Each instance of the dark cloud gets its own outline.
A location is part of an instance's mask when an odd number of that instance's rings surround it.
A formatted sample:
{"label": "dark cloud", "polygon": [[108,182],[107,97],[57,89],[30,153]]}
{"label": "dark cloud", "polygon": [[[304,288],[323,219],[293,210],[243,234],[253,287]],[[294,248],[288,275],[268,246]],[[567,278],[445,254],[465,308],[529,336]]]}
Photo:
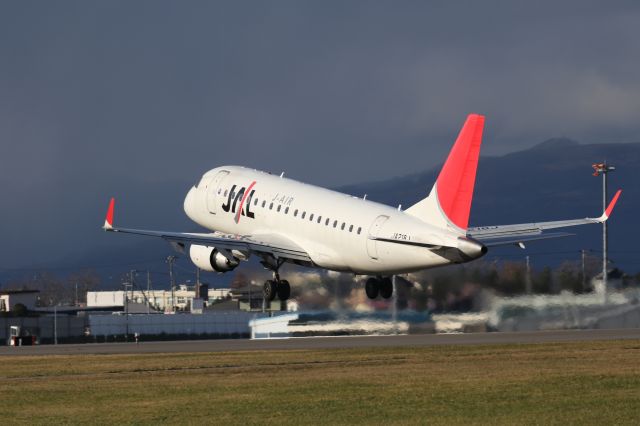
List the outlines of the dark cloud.
{"label": "dark cloud", "polygon": [[[290,177],[327,185],[378,179],[426,169],[442,160],[467,112],[481,112],[488,116],[484,153],[504,153],[525,147],[554,136],[565,136],[585,142],[640,141],[640,8],[636,2],[358,2],[159,2],[41,2],[6,2],[0,11],[0,176],[0,196],[10,201],[0,214],[3,225],[14,220],[45,238],[52,226],[37,220],[43,202],[64,212],[55,199],[83,199],[83,193],[133,182],[137,184],[195,180],[203,171],[221,164],[242,164],[278,172],[285,169]],[[18,249],[26,247],[19,231],[9,241]]]}

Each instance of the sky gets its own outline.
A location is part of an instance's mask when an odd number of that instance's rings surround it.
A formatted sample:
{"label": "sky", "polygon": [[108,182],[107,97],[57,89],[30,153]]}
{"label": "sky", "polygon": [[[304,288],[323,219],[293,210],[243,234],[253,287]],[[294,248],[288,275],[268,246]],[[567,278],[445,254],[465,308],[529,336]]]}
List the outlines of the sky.
{"label": "sky", "polygon": [[204,171],[225,164],[246,165],[329,187],[381,179],[422,171],[442,162],[468,112],[487,115],[483,154],[496,155],[520,150],[554,137],[568,137],[584,143],[640,142],[640,3],[633,1],[502,2],[358,1],[153,1],[0,1],[0,196],[4,202],[0,214],[5,240],[1,258],[16,263],[33,245],[50,250],[74,230],[56,230],[57,214],[105,198],[95,209],[100,216],[110,194],[86,195],[92,191],[128,185],[138,188],[170,182],[195,182]]}

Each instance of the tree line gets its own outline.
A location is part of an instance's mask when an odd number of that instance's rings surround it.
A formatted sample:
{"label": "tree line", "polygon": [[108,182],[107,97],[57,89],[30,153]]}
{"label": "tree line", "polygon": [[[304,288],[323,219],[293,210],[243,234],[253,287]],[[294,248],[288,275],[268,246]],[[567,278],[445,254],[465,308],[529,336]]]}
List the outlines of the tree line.
{"label": "tree line", "polygon": [[39,290],[37,306],[43,307],[61,305],[67,305],[86,304],[86,296],[88,291],[92,291],[98,289],[101,281],[99,275],[93,270],[82,270],[70,274],[64,277],[58,276],[52,272],[44,271],[36,273],[29,277],[13,280],[6,283],[1,286],[2,290]]}

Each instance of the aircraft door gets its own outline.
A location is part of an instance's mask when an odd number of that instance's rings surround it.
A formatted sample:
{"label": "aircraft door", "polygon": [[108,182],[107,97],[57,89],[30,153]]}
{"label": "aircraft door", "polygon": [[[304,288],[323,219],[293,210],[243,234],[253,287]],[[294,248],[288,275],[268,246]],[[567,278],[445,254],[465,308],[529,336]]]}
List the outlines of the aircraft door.
{"label": "aircraft door", "polygon": [[367,241],[367,251],[369,255],[372,259],[377,260],[378,258],[377,245],[377,241],[371,238],[376,238],[382,226],[390,217],[385,215],[379,215],[375,220],[371,226],[369,230]]}
{"label": "aircraft door", "polygon": [[228,171],[220,171],[207,183],[206,190],[206,202],[208,210],[211,214],[216,214],[217,198],[218,200],[217,193],[222,181],[229,173]]}

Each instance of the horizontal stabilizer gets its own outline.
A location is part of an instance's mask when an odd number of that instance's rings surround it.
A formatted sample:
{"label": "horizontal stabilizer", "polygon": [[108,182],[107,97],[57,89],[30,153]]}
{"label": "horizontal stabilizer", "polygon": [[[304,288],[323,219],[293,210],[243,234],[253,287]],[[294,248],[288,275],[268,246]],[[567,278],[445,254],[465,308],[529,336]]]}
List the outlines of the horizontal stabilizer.
{"label": "horizontal stabilizer", "polygon": [[557,235],[544,233],[545,230],[605,222],[609,217],[620,196],[622,191],[618,190],[609,204],[601,216],[597,218],[588,218],[556,221],[540,222],[521,224],[474,227],[468,229],[467,235],[484,243],[488,246],[493,245],[504,245],[509,243],[494,244],[488,243],[489,241],[503,239],[512,243],[518,243],[529,237],[529,240],[538,239],[543,239],[547,235],[555,235],[551,238],[566,236],[572,234],[565,234]]}
{"label": "horizontal stabilizer", "polygon": [[515,245],[527,242],[557,238],[565,237],[575,235],[570,233],[551,233],[532,236],[527,236],[519,238],[499,239],[481,239],[482,243],[487,247],[494,247],[511,245]]}

